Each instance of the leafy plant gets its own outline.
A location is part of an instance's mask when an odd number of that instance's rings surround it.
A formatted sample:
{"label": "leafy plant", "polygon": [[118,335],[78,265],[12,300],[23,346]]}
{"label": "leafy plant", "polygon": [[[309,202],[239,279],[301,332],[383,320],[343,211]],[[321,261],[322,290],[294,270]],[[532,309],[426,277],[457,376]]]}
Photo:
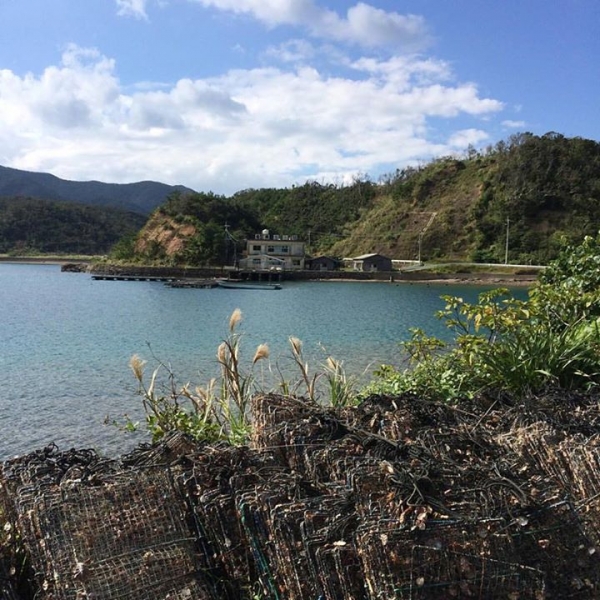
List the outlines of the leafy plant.
{"label": "leafy plant", "polygon": [[506,289],[500,289],[480,294],[477,303],[467,303],[462,298],[445,296],[446,307],[436,315],[455,333],[454,344],[447,344],[436,338],[427,337],[421,330],[413,330],[411,339],[403,344],[409,364],[403,371],[387,366],[375,373],[377,378],[366,390],[370,392],[410,392],[438,400],[455,401],[490,389],[503,390],[518,396],[538,391],[548,386],[557,386],[567,389],[588,390],[600,386],[600,279],[596,266],[600,264],[600,236],[587,239],[578,247],[566,247],[530,292],[528,301],[514,299]]}

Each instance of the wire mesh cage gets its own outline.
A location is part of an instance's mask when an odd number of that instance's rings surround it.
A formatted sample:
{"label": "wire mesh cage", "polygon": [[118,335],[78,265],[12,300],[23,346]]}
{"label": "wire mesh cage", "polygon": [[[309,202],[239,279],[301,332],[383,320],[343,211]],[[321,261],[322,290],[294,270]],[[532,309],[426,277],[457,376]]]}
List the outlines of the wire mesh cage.
{"label": "wire mesh cage", "polygon": [[417,533],[406,529],[397,529],[391,521],[385,529],[380,526],[362,528],[357,534],[357,543],[365,574],[366,585],[370,598],[402,599],[475,598],[483,599],[529,598],[537,600],[545,597],[545,582],[543,572],[514,562],[514,547],[510,536],[495,533],[497,523],[481,523],[470,525],[442,521],[428,524],[428,529]]}
{"label": "wire mesh cage", "polygon": [[[168,600],[301,600],[362,600],[476,598],[485,599],[600,598],[600,521],[599,436],[590,424],[600,424],[600,409],[590,401],[569,421],[569,410],[561,408],[550,418],[547,407],[501,407],[493,400],[457,407],[441,406],[411,397],[371,397],[356,408],[326,409],[302,399],[271,395],[253,399],[254,433],[250,447],[197,442],[175,431],[157,444],[142,445],[118,461],[104,459],[91,450],[60,452],[54,445],[3,464],[0,473],[0,509],[11,536],[18,537],[37,576],[33,586],[37,600],[137,598]],[[14,600],[15,587],[3,584],[0,560],[0,586],[7,600]]]}
{"label": "wire mesh cage", "polygon": [[184,507],[180,497],[175,493],[168,470],[155,468],[125,472],[105,479],[101,485],[82,485],[80,481],[65,480],[56,485],[21,494],[17,509],[25,545],[31,550],[32,563],[38,575],[40,588],[56,600],[92,597],[96,599],[129,598],[163,599],[169,594],[174,598],[207,597],[200,580],[194,539],[187,525]]}

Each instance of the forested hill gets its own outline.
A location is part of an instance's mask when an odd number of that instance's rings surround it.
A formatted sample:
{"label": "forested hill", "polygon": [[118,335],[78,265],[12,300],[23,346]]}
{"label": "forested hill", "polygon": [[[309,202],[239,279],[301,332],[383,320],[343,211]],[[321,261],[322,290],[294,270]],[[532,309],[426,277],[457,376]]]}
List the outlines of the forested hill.
{"label": "forested hill", "polygon": [[[51,197],[49,190],[60,197],[74,194],[79,202],[135,207],[138,212],[156,207],[135,239],[118,244],[112,255],[121,259],[176,264],[228,264],[243,251],[245,239],[266,227],[273,233],[298,236],[308,242],[307,252],[312,255],[326,254],[343,257],[378,251],[395,259],[452,260],[504,262],[507,250],[510,263],[544,264],[556,256],[564,238],[575,243],[600,231],[600,142],[551,133],[541,136],[520,133],[483,150],[472,149],[462,157],[445,157],[388,174],[376,182],[365,176],[356,178],[349,186],[311,182],[282,189],[270,188],[242,190],[230,197],[148,182],[126,185],[66,182],[49,175],[27,173],[0,167],[0,194],[13,199],[0,207],[0,244],[14,252],[18,232],[19,244],[45,251],[37,240],[58,236],[70,242],[61,251],[74,247],[61,223],[81,220],[79,231],[81,248],[85,243],[82,239],[100,222],[112,222],[109,239],[114,239],[118,229],[111,229],[122,218],[128,232],[142,224],[128,217],[108,218],[106,214],[82,212],[54,221],[58,208],[36,204],[34,210],[21,210],[21,221],[15,219],[18,204],[28,197]],[[55,216],[46,218],[46,209]],[[50,234],[49,223],[57,234]],[[85,225],[88,217],[93,225]]]}
{"label": "forested hill", "polygon": [[275,233],[294,234],[309,242],[308,252],[313,255],[324,253],[341,257],[377,251],[397,259],[417,259],[420,248],[422,260],[472,260],[482,262],[503,262],[508,245],[508,260],[514,263],[545,264],[557,254],[562,238],[575,242],[600,231],[600,144],[595,141],[549,133],[540,137],[524,132],[480,151],[472,149],[463,157],[443,157],[426,164],[396,171],[375,182],[366,177],[358,178],[350,185],[340,186],[312,182],[286,189],[253,189],[241,191],[229,198],[207,194],[175,194],[156,211],[138,238],[134,256],[139,260],[167,260],[171,262],[224,262],[231,257],[232,240],[223,234],[226,222],[236,240],[242,240],[264,227]]}
{"label": "forested hill", "polygon": [[0,254],[9,253],[24,255],[33,253],[94,255],[107,254],[117,243],[128,236],[133,237],[145,223],[146,217],[137,213],[106,207],[91,206],[72,203],[47,201],[30,198],[0,198]]}
{"label": "forested hill", "polygon": [[144,214],[148,214],[155,208],[164,202],[170,193],[174,191],[193,191],[183,186],[172,186],[157,182],[147,181],[125,184],[115,184],[92,181],[83,182],[64,180],[50,174],[31,172],[0,166],[0,197],[27,197],[45,200],[74,202],[90,205],[115,207]]}

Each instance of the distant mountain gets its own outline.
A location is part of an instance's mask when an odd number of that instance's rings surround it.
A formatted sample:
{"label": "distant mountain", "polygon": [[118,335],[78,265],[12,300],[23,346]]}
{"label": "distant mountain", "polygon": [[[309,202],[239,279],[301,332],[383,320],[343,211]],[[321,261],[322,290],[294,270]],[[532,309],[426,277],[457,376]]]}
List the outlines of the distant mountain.
{"label": "distant mountain", "polygon": [[44,200],[73,202],[86,205],[114,207],[147,215],[158,206],[164,203],[167,197],[174,191],[194,191],[182,186],[172,186],[157,182],[147,181],[125,184],[104,183],[97,181],[89,181],[83,182],[64,180],[50,174],[25,171],[6,167],[0,166],[0,197],[10,198],[19,197],[26,197]]}

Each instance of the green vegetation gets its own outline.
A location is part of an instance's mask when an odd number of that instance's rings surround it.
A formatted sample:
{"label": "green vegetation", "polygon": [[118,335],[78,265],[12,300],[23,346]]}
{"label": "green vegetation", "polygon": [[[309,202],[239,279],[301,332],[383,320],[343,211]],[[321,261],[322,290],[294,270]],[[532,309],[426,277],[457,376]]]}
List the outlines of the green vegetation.
{"label": "green vegetation", "polygon": [[361,221],[352,225],[346,238],[333,248],[338,254],[349,255],[368,250],[364,240],[370,240],[371,248],[398,258],[416,258],[421,235],[422,257],[426,260],[472,260],[478,262],[505,262],[507,227],[509,232],[508,260],[518,264],[545,264],[556,256],[560,249],[560,240],[565,237],[571,242],[581,241],[585,235],[593,235],[600,227],[600,143],[578,138],[569,139],[552,132],[541,137],[526,133],[516,135],[482,152],[473,149],[460,159],[453,157],[439,158],[424,166],[404,169],[384,179],[379,187],[376,202]]}
{"label": "green vegetation", "polygon": [[173,186],[162,183],[150,181],[123,184],[107,183],[96,181],[72,181],[61,179],[51,174],[27,171],[0,166],[0,197],[11,198],[23,198],[28,197],[46,201],[74,203],[92,206],[104,206],[147,215],[163,203],[169,194],[176,190],[192,191],[182,186]]}
{"label": "green vegetation", "polygon": [[363,208],[368,206],[374,195],[375,186],[370,181],[357,181],[351,186],[322,185],[313,182],[287,189],[244,190],[229,198],[209,193],[173,193],[164,205],[155,211],[135,242],[126,248],[122,244],[113,254],[113,258],[164,264],[216,265],[233,264],[245,248],[245,239],[265,228],[311,241],[311,251],[329,247],[343,236],[346,223],[358,219]]}
{"label": "green vegetation", "polygon": [[340,239],[345,237],[347,224],[356,222],[372,204],[376,196],[377,186],[365,177],[361,178],[357,177],[350,185],[321,184],[317,182],[308,182],[303,185],[281,190],[272,189],[250,190],[239,192],[232,198],[240,204],[253,212],[259,217],[261,225],[274,232],[296,235],[310,242],[313,252],[330,247]]}
{"label": "green vegetation", "polygon": [[283,189],[268,188],[242,190],[229,197],[152,184],[146,183],[101,188],[119,197],[129,189],[132,201],[141,206],[153,194],[171,192],[166,201],[155,209],[146,222],[138,215],[87,206],[21,198],[0,201],[0,252],[23,253],[27,251],[102,254],[112,247],[111,259],[139,263],[194,266],[234,264],[244,250],[245,240],[265,228],[276,234],[296,235],[307,242],[308,255],[326,254],[339,257],[378,252],[396,259],[435,261],[471,261],[485,263],[546,264],[559,254],[561,238],[575,244],[600,229],[600,142],[550,133],[540,136],[522,132],[481,151],[471,149],[463,156],[441,157],[426,164],[405,168],[384,176],[376,183],[363,174],[346,185],[326,184],[313,181]]}
{"label": "green vegetation", "polygon": [[[276,391],[285,395],[303,396],[312,402],[318,401],[318,389],[325,392],[323,403],[334,408],[348,407],[369,394],[399,395],[408,393],[423,399],[454,402],[482,395],[523,399],[555,388],[588,392],[600,387],[600,239],[600,234],[585,238],[581,246],[565,246],[555,261],[540,275],[527,300],[516,300],[504,289],[483,292],[476,303],[467,303],[462,298],[445,296],[446,307],[437,314],[455,334],[454,342],[449,344],[418,329],[413,330],[411,340],[403,344],[409,364],[403,371],[386,365],[378,369],[372,382],[359,393],[353,381],[348,380],[341,363],[329,356],[320,372],[311,375],[302,353],[302,342],[290,336],[291,358],[300,375],[295,384],[288,381],[276,364],[272,369],[267,344],[258,345],[249,369],[243,367],[241,355],[240,312],[235,310],[229,322],[229,335],[218,348],[217,357],[220,375],[202,387],[177,386],[173,372],[163,364],[153,371],[149,385],[145,382],[143,361],[137,356],[132,358],[131,367],[139,383],[148,428],[155,440],[172,430],[182,430],[197,439],[244,444],[251,436],[250,403],[254,394]],[[167,374],[168,385],[159,389],[158,379],[161,369]],[[275,372],[279,383],[269,389],[265,379]]]}
{"label": "green vegetation", "polygon": [[92,255],[106,254],[124,235],[132,235],[140,229],[145,221],[144,217],[138,214],[117,209],[62,202],[52,202],[29,198],[0,198],[0,253],[9,253],[15,255],[51,254]]}
{"label": "green vegetation", "polygon": [[[558,255],[562,237],[575,244],[600,229],[600,143],[551,133],[540,137],[524,132],[479,152],[472,149],[462,157],[443,157],[417,167],[409,167],[383,177],[376,184],[366,176],[357,177],[349,186],[311,182],[285,189],[252,189],[240,191],[229,198],[212,194],[173,193],[167,203],[154,213],[130,250],[128,259],[174,264],[232,264],[236,252],[242,251],[242,241],[265,227],[274,233],[297,235],[308,243],[308,253],[312,255],[327,254],[340,257],[377,252],[399,259],[414,260],[419,256],[426,261],[469,261],[493,263],[544,264]],[[225,235],[225,223],[229,226],[230,237]]]}
{"label": "green vegetation", "polygon": [[[172,369],[163,363],[158,363],[147,384],[144,372],[145,361],[136,355],[131,358],[130,365],[138,384],[146,419],[146,425],[154,441],[158,440],[171,430],[183,431],[198,440],[214,441],[227,441],[235,446],[247,443],[251,435],[250,404],[254,394],[275,391],[288,395],[303,395],[311,402],[316,402],[319,394],[319,380],[324,379],[324,388],[328,396],[326,402],[335,409],[355,404],[357,396],[353,380],[346,376],[342,363],[329,356],[321,372],[311,375],[302,352],[302,343],[298,338],[290,337],[291,357],[300,372],[299,380],[291,382],[276,365],[273,369],[269,361],[269,347],[263,343],[257,347],[249,367],[244,366],[241,354],[241,342],[243,334],[238,331],[243,316],[237,308],[230,317],[228,337],[220,344],[217,351],[218,377],[210,379],[207,384],[192,388],[189,384],[178,386]],[[127,418],[124,430],[135,430],[139,425]],[[277,384],[269,388],[272,373],[276,374]],[[161,383],[161,374],[167,377]]]}
{"label": "green vegetation", "polygon": [[378,378],[366,390],[371,393],[413,393],[419,396],[436,400],[455,401],[484,393],[490,394],[505,393],[515,397],[522,397],[554,387],[586,391],[597,389],[600,384],[600,233],[595,237],[587,236],[580,246],[564,248],[557,258],[539,278],[526,301],[516,300],[504,289],[481,293],[478,302],[472,305],[456,297],[444,297],[447,306],[438,315],[456,335],[452,345],[427,335],[421,330],[413,330],[411,340],[404,344],[410,365],[402,371],[383,365],[376,374]]}

